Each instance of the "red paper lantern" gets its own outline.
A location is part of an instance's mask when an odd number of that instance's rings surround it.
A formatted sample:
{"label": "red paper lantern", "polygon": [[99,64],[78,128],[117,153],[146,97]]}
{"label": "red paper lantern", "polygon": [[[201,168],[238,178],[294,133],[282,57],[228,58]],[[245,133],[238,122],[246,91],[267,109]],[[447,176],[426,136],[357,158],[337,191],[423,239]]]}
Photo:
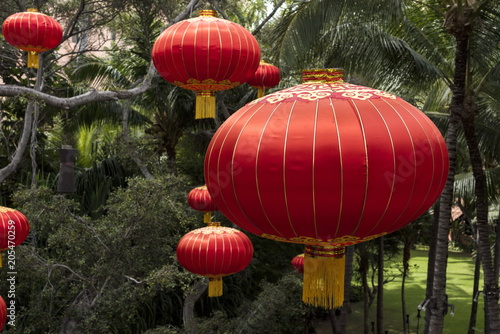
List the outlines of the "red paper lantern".
{"label": "red paper lantern", "polygon": [[3,298],[0,295],[0,330],[1,332],[4,328],[7,321],[7,306]]}
{"label": "red paper lantern", "polygon": [[196,92],[196,118],[215,118],[215,91],[230,89],[244,83],[248,78],[258,67],[260,56],[260,48],[257,41],[249,31],[236,23],[216,17],[216,13],[211,10],[202,10],[199,17],[185,20],[171,26],[162,33],[154,44],[152,51],[152,58],[155,68],[164,79],[176,85]]}
{"label": "red paper lantern", "polygon": [[[27,218],[20,212],[16,210],[6,207],[0,206],[0,251],[3,251],[7,249],[11,249],[16,246],[20,245],[27,238],[30,228],[30,226]],[[1,266],[1,255],[0,257],[0,268]]]}
{"label": "red paper lantern", "polygon": [[28,9],[28,11],[14,14],[7,17],[2,26],[2,32],[7,42],[15,47],[28,52],[28,67],[38,68],[38,53],[50,50],[58,46],[62,39],[62,28],[58,22],[52,18],[39,12],[35,9]]}
{"label": "red paper lantern", "polygon": [[211,212],[218,210],[216,205],[207,189],[206,185],[203,186],[198,187],[190,191],[188,195],[188,203],[190,207],[198,211],[205,212],[204,219],[204,223],[211,223]]}
{"label": "red paper lantern", "polygon": [[[428,117],[412,105],[387,92],[342,82],[342,70],[304,70],[303,84],[276,92],[251,102],[232,115],[216,132],[207,150],[205,161],[205,178],[208,188],[220,211],[234,223],[251,233],[274,240],[306,244],[303,300],[307,303],[328,308],[340,306],[343,301],[343,272],[334,281],[327,278],[332,275],[339,275],[344,265],[344,246],[366,241],[392,232],[406,225],[424,213],[437,199],[446,182],[448,167],[448,156],[445,143],[439,131]],[[312,279],[308,273],[309,261],[325,261],[332,265],[317,266]]]}
{"label": "red paper lantern", "polygon": [[304,270],[304,254],[299,254],[292,259],[291,264],[295,271],[296,271],[301,274],[303,274]]}
{"label": "red paper lantern", "polygon": [[264,96],[264,90],[274,87],[279,84],[281,79],[280,74],[280,70],[276,66],[269,64],[262,60],[261,59],[259,66],[254,74],[250,76],[247,82],[249,85],[259,90],[257,96],[259,98]]}
{"label": "red paper lantern", "polygon": [[219,223],[214,222],[207,227],[197,229],[189,232],[181,238],[178,244],[176,252],[179,263],[187,270],[198,275],[204,276],[209,278],[209,296],[213,297],[222,295],[223,284],[222,283],[222,277],[233,274],[242,270],[250,263],[253,255],[253,247],[251,242],[245,234],[237,229],[225,227],[221,227]]}

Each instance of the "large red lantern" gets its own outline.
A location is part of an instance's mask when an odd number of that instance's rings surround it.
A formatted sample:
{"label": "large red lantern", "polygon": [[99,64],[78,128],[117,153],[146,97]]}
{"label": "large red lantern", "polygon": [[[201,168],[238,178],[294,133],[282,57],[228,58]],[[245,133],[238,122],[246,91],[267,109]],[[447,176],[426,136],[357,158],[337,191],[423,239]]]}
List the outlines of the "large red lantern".
{"label": "large red lantern", "polygon": [[251,75],[247,81],[249,85],[259,90],[257,96],[259,98],[264,96],[265,90],[274,87],[279,84],[280,80],[281,80],[279,68],[273,65],[269,64],[263,60],[261,60],[259,66],[255,72],[255,73]]}
{"label": "large red lantern", "polygon": [[184,268],[193,273],[209,278],[209,289],[208,293],[210,297],[214,297],[222,295],[223,289],[222,277],[233,274],[242,270],[250,263],[253,255],[253,247],[251,242],[245,234],[237,229],[225,227],[221,227],[220,223],[212,222],[209,226],[197,229],[189,232],[181,238],[178,244],[176,252],[178,261]]}
{"label": "large red lantern", "polygon": [[249,31],[236,23],[216,17],[216,13],[211,10],[202,10],[199,17],[185,20],[174,24],[163,32],[154,44],[152,51],[152,58],[155,68],[164,79],[176,85],[196,92],[196,118],[214,118],[216,109],[215,100],[215,92],[232,88],[244,83],[248,78],[258,67],[260,56],[260,48],[257,41]]}
{"label": "large red lantern", "polygon": [[191,208],[196,209],[194,210],[205,212],[204,217],[204,223],[211,223],[211,212],[218,210],[215,202],[212,198],[205,185],[200,187],[195,188],[189,192],[187,199],[189,204]]}
{"label": "large red lantern", "polygon": [[58,22],[52,18],[39,12],[35,9],[28,9],[28,11],[14,14],[7,17],[2,26],[2,32],[7,42],[15,47],[28,52],[28,67],[38,68],[38,53],[47,51],[53,49],[59,45],[62,39],[62,28]]}
{"label": "large red lantern", "polygon": [[[16,246],[20,245],[27,237],[30,230],[30,226],[27,218],[20,212],[16,210],[6,207],[0,206],[0,251],[3,251],[7,249],[11,249]],[[1,255],[0,257],[0,268],[1,266]]]}
{"label": "large red lantern", "polygon": [[394,95],[378,90],[343,82],[341,70],[304,70],[303,84],[270,94],[251,102],[232,115],[216,132],[207,150],[205,161],[205,178],[208,188],[220,211],[234,223],[253,234],[274,240],[305,244],[303,300],[309,304],[330,308],[341,306],[343,301],[344,246],[360,243],[392,232],[406,225],[424,213],[437,199],[446,182],[448,167],[448,154],[442,135],[429,118],[415,107]]}
{"label": "large red lantern", "polygon": [[291,264],[294,270],[299,273],[302,274],[303,274],[304,270],[304,254],[300,254],[296,256],[291,260]]}

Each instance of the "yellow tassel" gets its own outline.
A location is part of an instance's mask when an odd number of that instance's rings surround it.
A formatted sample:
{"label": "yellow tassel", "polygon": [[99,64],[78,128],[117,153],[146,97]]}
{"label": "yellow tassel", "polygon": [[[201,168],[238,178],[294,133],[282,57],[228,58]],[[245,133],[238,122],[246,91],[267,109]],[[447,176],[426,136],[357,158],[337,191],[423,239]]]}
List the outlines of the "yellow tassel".
{"label": "yellow tassel", "polygon": [[4,267],[3,266],[3,256],[0,252],[0,268]]}
{"label": "yellow tassel", "polygon": [[204,223],[211,223],[212,219],[211,221],[211,212],[205,212],[204,215]]}
{"label": "yellow tassel", "polygon": [[337,308],[342,306],[344,299],[344,280],[345,266],[344,247],[324,246],[306,246],[304,259],[303,296],[302,298],[304,303],[317,307],[321,307],[327,309]]}
{"label": "yellow tassel", "polygon": [[216,110],[216,101],[214,92],[208,91],[197,92],[196,98],[195,119],[211,118],[215,118]]}
{"label": "yellow tassel", "polygon": [[222,296],[223,292],[223,284],[222,277],[211,277],[209,278],[208,289],[208,296],[211,297],[215,297]]}
{"label": "yellow tassel", "polygon": [[264,96],[265,95],[264,90],[265,89],[258,89],[257,96],[257,98],[260,98]]}
{"label": "yellow tassel", "polygon": [[39,63],[38,57],[38,53],[34,51],[28,51],[28,60],[27,67],[38,69]]}

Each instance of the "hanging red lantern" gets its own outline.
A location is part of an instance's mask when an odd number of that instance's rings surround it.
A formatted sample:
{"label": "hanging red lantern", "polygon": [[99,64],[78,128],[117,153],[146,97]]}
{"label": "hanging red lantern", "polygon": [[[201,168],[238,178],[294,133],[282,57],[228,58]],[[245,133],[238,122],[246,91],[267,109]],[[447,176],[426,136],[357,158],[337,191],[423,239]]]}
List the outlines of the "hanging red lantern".
{"label": "hanging red lantern", "polygon": [[303,299],[306,303],[327,308],[340,307],[343,301],[344,246],[367,241],[392,232],[406,225],[424,213],[437,199],[446,182],[448,167],[448,154],[442,135],[429,118],[415,107],[396,96],[376,89],[345,83],[342,70],[305,70],[302,84],[267,95],[244,106],[223,123],[211,140],[205,158],[205,178],[208,188],[220,211],[234,223],[245,230],[262,237],[280,241],[305,244]]}
{"label": "hanging red lantern", "polygon": [[196,118],[214,118],[216,108],[214,92],[233,88],[245,82],[248,78],[258,67],[260,56],[260,48],[257,41],[249,31],[236,23],[216,17],[216,12],[211,10],[202,10],[199,17],[181,21],[171,26],[162,33],[153,45],[152,58],[155,68],[164,79],[180,87],[191,90],[196,91]]}
{"label": "hanging red lantern", "polygon": [[273,65],[267,63],[263,60],[261,60],[259,66],[255,72],[255,73],[251,75],[247,81],[249,85],[259,90],[257,96],[259,98],[264,96],[265,90],[274,87],[279,84],[280,80],[281,80],[279,68]]}
{"label": "hanging red lantern", "polygon": [[253,255],[253,247],[251,242],[245,234],[237,229],[225,227],[221,227],[220,223],[212,222],[209,226],[197,229],[189,232],[181,238],[178,244],[176,252],[179,263],[186,269],[191,272],[198,275],[204,276],[209,278],[209,297],[214,297],[222,295],[223,289],[222,277],[233,274],[242,270],[247,267],[251,260]]}
{"label": "hanging red lantern", "polygon": [[7,321],[7,306],[3,298],[0,295],[0,332],[3,330]]}
{"label": "hanging red lantern", "polygon": [[291,260],[291,264],[295,271],[299,273],[299,274],[303,274],[304,270],[304,254],[300,254],[296,256]]}
{"label": "hanging red lantern", "polygon": [[198,211],[205,212],[204,217],[204,223],[211,223],[211,212],[217,211],[217,206],[207,189],[206,185],[198,187],[190,191],[187,198],[189,203],[190,207]]}
{"label": "hanging red lantern", "polygon": [[[30,228],[28,220],[22,213],[16,210],[6,207],[0,206],[0,251],[10,249],[21,244],[27,238]],[[1,266],[1,257],[0,255],[0,268]]]}
{"label": "hanging red lantern", "polygon": [[2,32],[7,42],[15,47],[28,52],[28,67],[38,68],[38,53],[47,51],[53,49],[59,45],[62,39],[62,28],[58,22],[52,18],[39,12],[35,9],[30,8],[25,12],[17,13],[9,16],[4,22],[2,26]]}

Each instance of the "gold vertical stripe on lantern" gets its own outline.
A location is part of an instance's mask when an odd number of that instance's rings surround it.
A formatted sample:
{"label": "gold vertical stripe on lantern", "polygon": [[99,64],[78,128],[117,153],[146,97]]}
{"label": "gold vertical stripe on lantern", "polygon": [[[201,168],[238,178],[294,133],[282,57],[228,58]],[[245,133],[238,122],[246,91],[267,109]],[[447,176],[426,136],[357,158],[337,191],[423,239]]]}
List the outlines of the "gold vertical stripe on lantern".
{"label": "gold vertical stripe on lantern", "polygon": [[304,259],[303,294],[302,299],[304,303],[318,307],[322,307],[326,309],[338,308],[343,305],[344,296],[345,248],[332,246],[315,246],[308,245],[305,250]]}

